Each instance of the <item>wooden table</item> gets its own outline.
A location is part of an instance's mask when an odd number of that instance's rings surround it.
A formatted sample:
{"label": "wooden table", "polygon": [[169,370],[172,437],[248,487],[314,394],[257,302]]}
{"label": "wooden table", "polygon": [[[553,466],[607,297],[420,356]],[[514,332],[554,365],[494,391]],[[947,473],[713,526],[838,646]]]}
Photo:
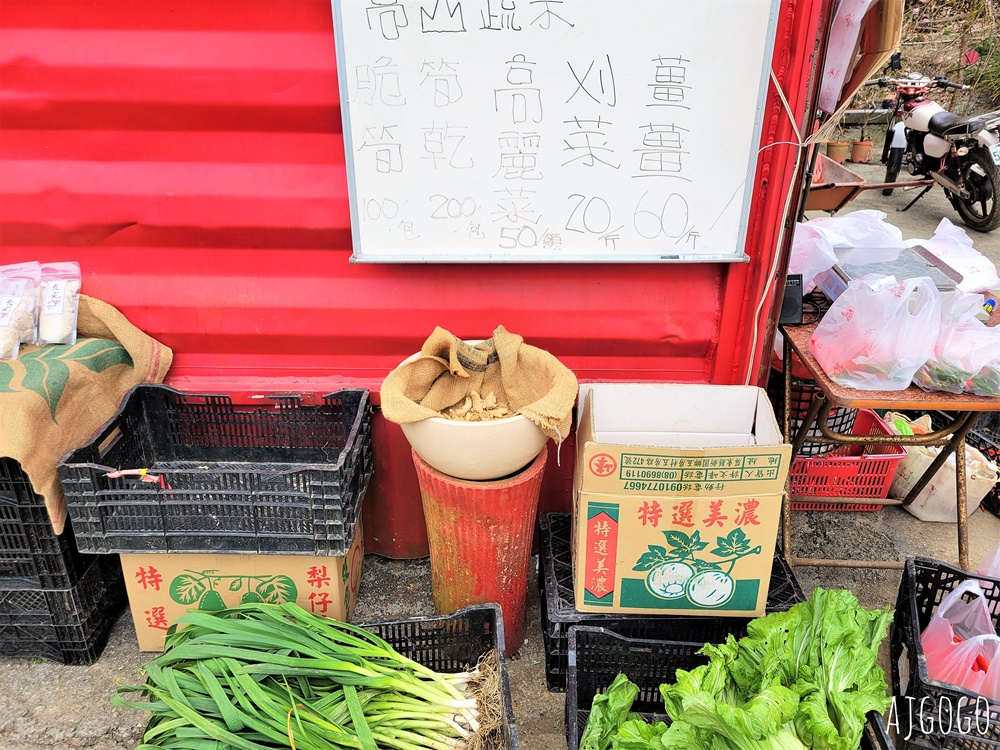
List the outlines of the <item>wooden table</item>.
{"label": "wooden table", "polygon": [[[841,386],[830,379],[810,352],[810,341],[817,324],[781,327],[784,339],[784,402],[783,435],[789,440],[791,420],[792,354],[797,355],[821,390],[813,399],[799,429],[792,440],[793,459],[806,442],[841,445],[858,445],[887,444],[907,446],[941,446],[942,450],[903,500],[884,499],[872,500],[837,497],[808,497],[808,501],[847,504],[910,505],[952,454],[956,458],[957,522],[959,560],[961,568],[969,570],[965,457],[966,436],[983,411],[1000,411],[1000,398],[938,392],[927,392],[913,385],[902,391],[864,391]],[[827,418],[834,407],[903,410],[943,411],[954,415],[952,423],[928,434],[907,436],[844,435],[833,432],[827,425]],[[819,566],[900,569],[903,563],[885,561],[803,558],[794,557],[791,552],[791,501],[789,476],[783,499],[782,512],[783,552],[792,566]],[[815,422],[822,436],[807,436],[808,431]]]}

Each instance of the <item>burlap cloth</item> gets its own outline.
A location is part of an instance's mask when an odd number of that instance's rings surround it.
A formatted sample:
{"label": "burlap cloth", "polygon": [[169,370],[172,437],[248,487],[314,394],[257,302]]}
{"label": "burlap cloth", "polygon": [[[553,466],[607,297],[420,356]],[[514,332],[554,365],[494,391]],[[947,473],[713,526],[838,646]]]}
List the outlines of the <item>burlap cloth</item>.
{"label": "burlap cloth", "polygon": [[386,419],[395,423],[410,423],[441,416],[440,411],[461,403],[473,390],[484,396],[495,392],[498,401],[509,405],[512,411],[529,419],[551,438],[560,443],[569,433],[573,407],[578,391],[577,379],[573,373],[548,352],[523,343],[523,338],[498,326],[491,338],[475,346],[470,345],[438,326],[425,342],[418,358],[400,365],[385,378],[381,388],[382,412]]}
{"label": "burlap cloth", "polygon": [[0,455],[17,460],[29,478],[36,493],[43,496],[56,534],[61,534],[66,520],[66,506],[56,470],[57,461],[66,453],[82,445],[114,414],[126,392],[139,383],[161,383],[172,361],[172,351],[135,327],[115,308],[101,301],[80,295],[78,325],[79,338],[75,346],[23,346],[17,361],[0,361]]}

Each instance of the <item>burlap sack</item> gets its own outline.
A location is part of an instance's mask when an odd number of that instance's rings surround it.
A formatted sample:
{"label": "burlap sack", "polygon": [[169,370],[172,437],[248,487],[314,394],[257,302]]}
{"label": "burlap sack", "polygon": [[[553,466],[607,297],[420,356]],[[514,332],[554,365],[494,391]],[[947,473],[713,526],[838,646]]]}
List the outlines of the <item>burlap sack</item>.
{"label": "burlap sack", "polygon": [[66,518],[65,502],[56,470],[57,461],[66,453],[82,445],[114,414],[126,392],[139,383],[161,383],[172,361],[172,351],[133,326],[118,310],[104,302],[82,295],[79,302],[78,341],[74,346],[23,346],[17,361],[0,361],[0,455],[17,460],[31,481],[35,492],[43,496],[56,534],[62,533]]}
{"label": "burlap sack", "polygon": [[443,410],[461,403],[473,390],[484,396],[492,392],[500,403],[509,405],[512,411],[529,419],[551,438],[560,443],[569,433],[573,407],[579,387],[575,375],[548,352],[523,343],[523,338],[498,326],[491,338],[473,347],[438,326],[423,345],[419,357],[396,368],[385,379],[381,388],[382,414],[393,423],[410,423],[441,416]]}

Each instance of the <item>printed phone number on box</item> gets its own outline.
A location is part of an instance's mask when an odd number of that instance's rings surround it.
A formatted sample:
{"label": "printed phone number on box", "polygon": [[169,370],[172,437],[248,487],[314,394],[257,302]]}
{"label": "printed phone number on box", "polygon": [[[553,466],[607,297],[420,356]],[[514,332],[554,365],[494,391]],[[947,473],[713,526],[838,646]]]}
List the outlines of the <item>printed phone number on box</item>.
{"label": "printed phone number on box", "polygon": [[720,488],[729,482],[761,481],[774,480],[779,477],[780,455],[717,457],[706,459],[683,459],[635,454],[622,454],[619,479],[624,481],[624,489],[654,491],[681,491],[692,488],[690,482],[711,483]]}

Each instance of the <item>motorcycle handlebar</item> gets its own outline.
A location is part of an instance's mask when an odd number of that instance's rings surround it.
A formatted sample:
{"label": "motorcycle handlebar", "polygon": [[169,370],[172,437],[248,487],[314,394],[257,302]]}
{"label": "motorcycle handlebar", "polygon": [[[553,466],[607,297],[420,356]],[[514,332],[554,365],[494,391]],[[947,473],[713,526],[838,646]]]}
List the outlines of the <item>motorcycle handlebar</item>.
{"label": "motorcycle handlebar", "polygon": [[971,88],[970,86],[957,83],[950,81],[943,77],[938,77],[935,81],[938,87],[960,90],[967,90]]}

